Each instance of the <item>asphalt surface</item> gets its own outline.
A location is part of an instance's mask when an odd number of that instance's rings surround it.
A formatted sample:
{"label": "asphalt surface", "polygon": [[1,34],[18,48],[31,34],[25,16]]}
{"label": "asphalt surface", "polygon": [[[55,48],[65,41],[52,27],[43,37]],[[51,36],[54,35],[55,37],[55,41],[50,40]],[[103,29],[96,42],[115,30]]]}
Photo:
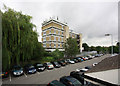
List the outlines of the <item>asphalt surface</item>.
{"label": "asphalt surface", "polygon": [[71,71],[73,71],[79,68],[84,68],[86,66],[91,66],[92,64],[97,62],[97,63],[106,58],[110,56],[111,55],[103,55],[105,56],[97,57],[93,59],[78,63],[72,64],[59,68],[55,68],[51,70],[47,70],[46,68],[46,70],[42,72],[38,72],[34,74],[25,74],[19,77],[11,77],[11,76],[8,78],[2,81],[4,82],[1,83],[6,84],[48,84],[50,81],[55,80],[59,80],[60,78],[60,77],[69,75]]}

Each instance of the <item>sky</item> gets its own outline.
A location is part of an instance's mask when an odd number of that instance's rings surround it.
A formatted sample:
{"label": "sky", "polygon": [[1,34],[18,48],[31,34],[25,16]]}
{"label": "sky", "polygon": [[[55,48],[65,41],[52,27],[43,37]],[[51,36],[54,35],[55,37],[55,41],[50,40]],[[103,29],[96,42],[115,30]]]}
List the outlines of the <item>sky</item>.
{"label": "sky", "polygon": [[25,14],[29,15],[33,17],[31,21],[37,26],[36,29],[39,35],[38,39],[41,43],[41,28],[43,21],[48,20],[52,17],[59,18],[59,21],[66,22],[71,30],[78,33],[82,33],[82,41],[83,43],[87,43],[90,46],[99,46],[97,45],[104,46],[111,46],[111,36],[105,36],[106,33],[111,34],[112,34],[113,38],[113,44],[115,45],[118,40],[118,0],[79,0],[60,0],[62,1],[54,0],[16,0],[2,0],[4,1],[0,2],[0,7],[3,11],[3,4],[7,5],[6,6],[11,8],[17,11],[22,11],[23,14]]}

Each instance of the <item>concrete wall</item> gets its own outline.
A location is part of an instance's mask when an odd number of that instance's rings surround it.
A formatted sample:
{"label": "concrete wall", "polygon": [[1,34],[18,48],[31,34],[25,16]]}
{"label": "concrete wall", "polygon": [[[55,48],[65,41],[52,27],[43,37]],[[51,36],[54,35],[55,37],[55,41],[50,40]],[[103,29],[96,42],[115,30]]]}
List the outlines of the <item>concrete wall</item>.
{"label": "concrete wall", "polygon": [[108,82],[114,84],[120,85],[120,80],[118,78],[120,77],[118,75],[120,71],[120,69],[112,69],[114,70],[101,71],[100,72],[86,73],[85,75],[95,78]]}

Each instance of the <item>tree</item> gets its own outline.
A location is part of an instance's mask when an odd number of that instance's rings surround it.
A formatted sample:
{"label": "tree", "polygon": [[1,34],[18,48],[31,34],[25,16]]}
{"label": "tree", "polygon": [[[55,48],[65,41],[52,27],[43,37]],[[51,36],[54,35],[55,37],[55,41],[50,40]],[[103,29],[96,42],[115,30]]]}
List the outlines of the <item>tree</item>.
{"label": "tree", "polygon": [[83,43],[82,46],[84,47],[84,51],[89,51],[89,47],[87,43]]}
{"label": "tree", "polygon": [[65,44],[64,43],[65,55],[68,57],[66,58],[71,58],[72,57],[77,55],[75,54],[77,54],[79,50],[78,49],[77,40],[73,38],[69,37],[71,38],[68,38]]}
{"label": "tree", "polygon": [[[43,49],[41,45],[41,44],[38,43],[38,36],[37,32],[33,31],[33,29],[35,26],[31,21],[32,17],[31,16],[22,14],[22,12],[18,12],[12,9],[5,7],[5,12],[0,11],[2,14],[2,51],[3,49],[2,56],[2,62],[3,70],[9,69],[12,65],[16,64],[20,64],[20,62],[23,62],[28,61],[34,58],[42,56],[42,53]],[[38,55],[39,54],[41,55]]]}
{"label": "tree", "polygon": [[62,52],[57,49],[55,51],[51,52],[51,56],[54,57],[55,60],[58,60],[64,57],[64,56],[63,52]]}

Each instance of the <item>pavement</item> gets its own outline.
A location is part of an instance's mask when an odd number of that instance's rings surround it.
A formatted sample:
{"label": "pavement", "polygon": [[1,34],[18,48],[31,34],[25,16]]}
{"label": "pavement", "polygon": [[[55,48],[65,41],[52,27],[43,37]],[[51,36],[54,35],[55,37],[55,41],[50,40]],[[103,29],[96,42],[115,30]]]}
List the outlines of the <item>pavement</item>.
{"label": "pavement", "polygon": [[25,74],[24,72],[24,75],[17,77],[11,77],[11,76],[8,78],[3,80],[2,84],[10,84],[8,85],[13,84],[47,84],[51,81],[54,80],[58,80],[61,78],[59,77],[70,75],[70,72],[73,71],[74,71],[79,68],[84,68],[86,66],[92,66],[93,63],[97,63],[110,56],[109,54],[99,57],[97,57],[93,59],[78,63],[67,65],[63,67],[59,68],[55,68],[51,70],[47,70],[46,68],[46,70],[42,72],[38,72],[34,74]]}

